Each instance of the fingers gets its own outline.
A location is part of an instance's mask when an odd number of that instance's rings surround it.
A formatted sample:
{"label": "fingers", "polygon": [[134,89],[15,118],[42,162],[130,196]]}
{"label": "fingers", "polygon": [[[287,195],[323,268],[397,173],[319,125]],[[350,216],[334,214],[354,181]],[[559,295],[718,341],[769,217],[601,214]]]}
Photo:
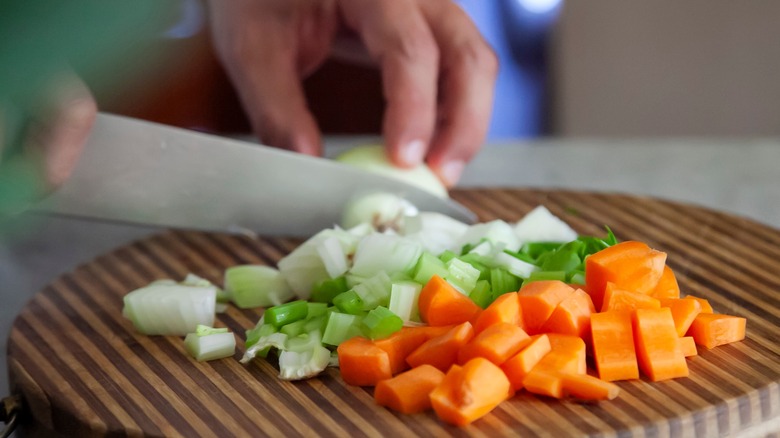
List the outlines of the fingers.
{"label": "fingers", "polygon": [[495,81],[498,69],[497,58],[467,14],[449,0],[428,0],[420,4],[440,49],[441,68],[439,105],[437,125],[427,158],[428,164],[449,188],[458,181],[465,165],[477,152],[484,142],[490,121]]}
{"label": "fingers", "polygon": [[342,0],[340,4],[345,23],[360,36],[371,57],[379,63],[383,81],[383,92],[386,102],[383,129],[390,160],[399,166],[410,167],[422,163],[432,137],[435,120],[439,52],[433,35],[415,0]]}
{"label": "fingers", "polygon": [[300,78],[324,60],[335,26],[335,10],[331,2],[322,2],[282,0],[232,0],[228,2],[218,0],[211,2],[212,31],[217,51],[234,83],[255,132],[263,143],[317,156],[321,151],[320,133],[312,114],[308,111]]}

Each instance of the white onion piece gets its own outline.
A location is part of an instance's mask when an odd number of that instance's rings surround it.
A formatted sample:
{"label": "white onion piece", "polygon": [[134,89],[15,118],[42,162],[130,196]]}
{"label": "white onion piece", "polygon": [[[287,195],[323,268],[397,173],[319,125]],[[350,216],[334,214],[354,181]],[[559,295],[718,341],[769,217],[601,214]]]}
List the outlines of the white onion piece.
{"label": "white onion piece", "polygon": [[520,247],[520,242],[511,225],[504,221],[500,220],[493,220],[493,221],[471,225],[456,243],[456,248],[458,249],[467,244],[478,244],[482,239],[486,239],[494,243],[503,243],[506,249],[512,251],[518,251]]}
{"label": "white onion piece", "polygon": [[521,244],[529,242],[569,242],[577,239],[578,233],[567,224],[559,218],[551,213],[546,207],[540,205],[523,217],[514,227],[514,232]]}
{"label": "white onion piece", "polygon": [[392,193],[379,192],[362,196],[350,201],[343,210],[341,225],[346,228],[353,228],[362,224],[369,224],[374,229],[381,231],[389,229],[398,230],[402,228],[405,216],[414,216],[418,211],[416,207],[408,201],[400,196]]}
{"label": "white onion piece", "polygon": [[188,333],[194,332],[199,324],[209,326],[213,325],[215,315],[216,293],[216,288],[210,287],[189,286],[174,284],[153,284],[131,292],[124,297],[125,313],[139,332],[148,335],[173,335],[184,336]]}

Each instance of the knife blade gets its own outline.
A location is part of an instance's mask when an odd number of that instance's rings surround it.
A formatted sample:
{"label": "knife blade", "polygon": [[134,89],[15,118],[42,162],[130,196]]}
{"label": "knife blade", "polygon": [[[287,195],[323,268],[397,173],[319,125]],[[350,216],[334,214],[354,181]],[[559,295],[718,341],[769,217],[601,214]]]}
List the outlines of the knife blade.
{"label": "knife blade", "polygon": [[451,200],[438,197],[412,185],[323,158],[308,156],[280,149],[125,117],[101,113],[97,119],[82,156],[71,178],[59,189],[34,207],[35,211],[96,219],[168,227],[229,232],[246,231],[267,235],[307,236],[339,223],[345,204],[359,196],[376,192],[391,192],[402,196],[423,211],[439,212],[468,223],[474,223],[475,215],[463,206]]}

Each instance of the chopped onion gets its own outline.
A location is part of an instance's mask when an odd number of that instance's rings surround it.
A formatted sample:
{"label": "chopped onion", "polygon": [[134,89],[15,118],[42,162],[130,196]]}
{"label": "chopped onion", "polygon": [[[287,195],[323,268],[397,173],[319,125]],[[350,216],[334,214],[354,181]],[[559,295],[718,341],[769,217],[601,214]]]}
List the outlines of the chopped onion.
{"label": "chopped onion", "polygon": [[400,230],[403,226],[404,217],[417,214],[418,210],[412,203],[400,196],[392,193],[379,192],[362,196],[350,201],[344,209],[341,222],[342,226],[349,228],[368,223],[372,228],[380,231],[391,230]]}
{"label": "chopped onion", "polygon": [[476,224],[469,226],[468,230],[460,237],[456,243],[456,248],[460,248],[465,245],[478,243],[484,239],[488,240],[494,243],[503,243],[506,249],[515,252],[519,250],[520,246],[520,242],[511,225],[504,221],[500,220],[494,220],[489,222]]}
{"label": "chopped onion", "polygon": [[468,225],[443,214],[435,212],[421,212],[413,216],[407,216],[404,220],[404,225],[403,234],[408,237],[419,242],[423,245],[424,249],[434,254],[439,254],[446,250],[460,250],[456,246],[456,242],[469,229]]}
{"label": "chopped onion", "polygon": [[359,276],[370,277],[383,270],[389,275],[401,272],[406,273],[411,271],[422,253],[422,246],[418,243],[400,236],[374,233],[361,240],[355,253],[351,273]]}
{"label": "chopped onion", "polygon": [[335,236],[331,236],[319,243],[316,248],[317,252],[321,259],[330,278],[336,278],[346,273],[349,267],[348,264],[348,259],[339,241]]}
{"label": "chopped onion", "polygon": [[239,265],[228,268],[225,273],[225,288],[231,300],[240,308],[267,307],[281,304],[293,297],[294,293],[278,270],[267,266],[259,265]]}
{"label": "chopped onion", "polygon": [[216,293],[216,287],[187,286],[178,284],[159,284],[154,284],[132,291],[124,297],[124,311],[138,331],[147,335],[173,335],[184,336],[188,333],[195,332],[199,324],[209,326],[213,325],[215,315]]}
{"label": "chopped onion", "polygon": [[551,213],[546,207],[540,205],[524,216],[514,227],[514,232],[520,243],[533,242],[569,242],[577,239],[578,233],[567,224],[559,218]]}

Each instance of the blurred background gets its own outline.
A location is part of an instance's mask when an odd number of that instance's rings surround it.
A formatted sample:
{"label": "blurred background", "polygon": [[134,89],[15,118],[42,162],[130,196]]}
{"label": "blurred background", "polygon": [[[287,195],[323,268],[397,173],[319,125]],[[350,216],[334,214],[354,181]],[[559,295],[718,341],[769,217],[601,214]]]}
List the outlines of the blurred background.
{"label": "blurred background", "polygon": [[[593,0],[586,2],[555,0],[460,0],[461,4],[472,17],[501,58],[501,68],[489,140],[546,136],[628,137],[689,136],[777,136],[780,132],[780,27],[775,24],[780,14],[780,2],[712,0],[629,2],[617,0]],[[183,0],[174,5],[170,23],[159,40],[159,50],[170,55],[159,56],[152,80],[138,81],[132,65],[148,65],[149,51],[134,54],[137,60],[123,58],[124,70],[116,73],[113,85],[94,88],[102,109],[179,126],[230,134],[250,132],[237,99],[211,48],[204,4],[194,0]],[[323,130],[329,134],[379,133],[382,101],[377,71],[332,60],[305,81],[308,98]]]}

